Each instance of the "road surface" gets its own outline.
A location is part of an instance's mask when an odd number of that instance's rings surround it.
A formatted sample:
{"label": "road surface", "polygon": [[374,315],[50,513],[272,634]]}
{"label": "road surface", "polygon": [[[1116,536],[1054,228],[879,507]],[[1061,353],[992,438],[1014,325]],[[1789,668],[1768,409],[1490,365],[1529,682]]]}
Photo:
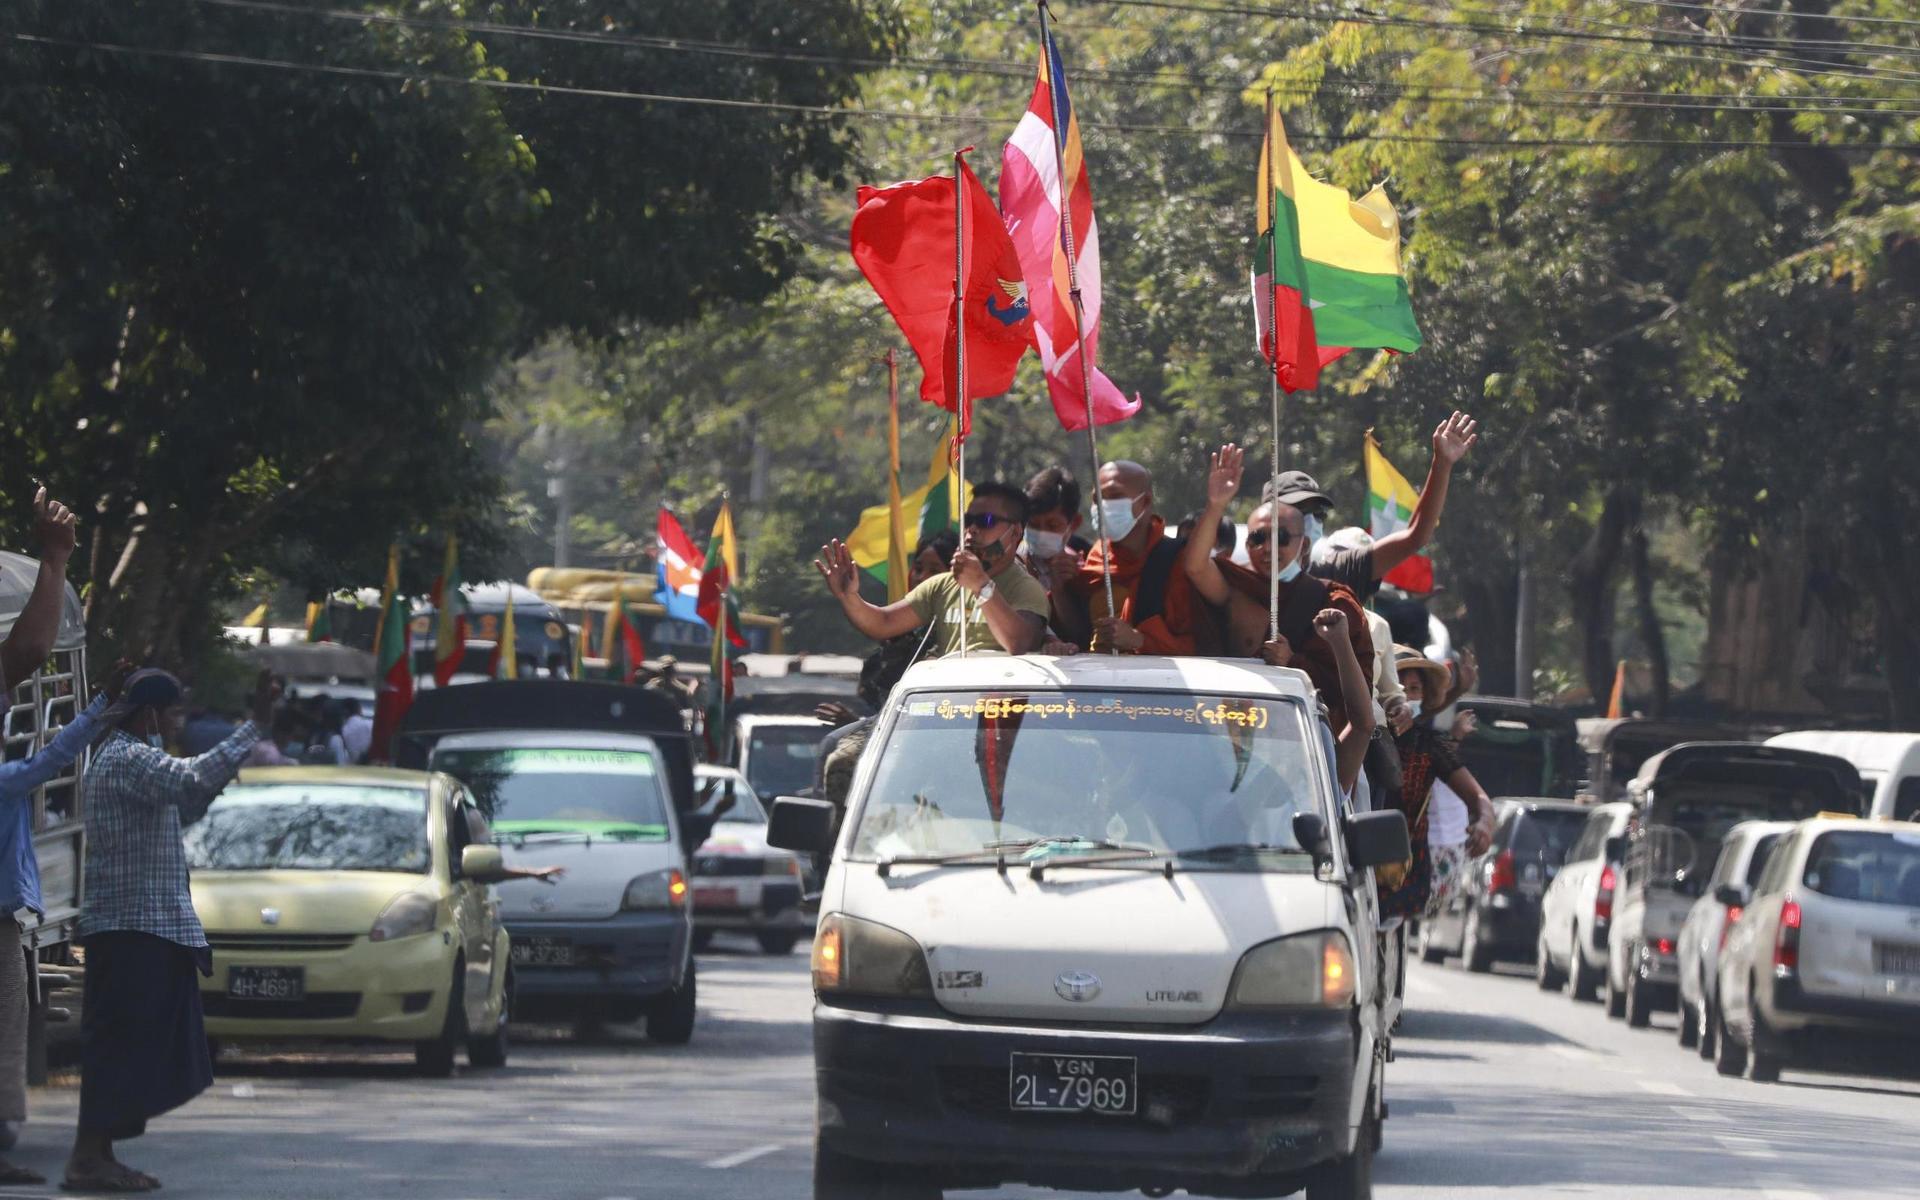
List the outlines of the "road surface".
{"label": "road surface", "polygon": [[[804,953],[773,961],[744,951],[704,956],[701,960],[701,1025],[691,1046],[668,1049],[619,1030],[583,1044],[561,1030],[521,1030],[509,1068],[429,1082],[412,1077],[410,1055],[229,1054],[214,1090],[125,1149],[125,1159],[164,1178],[168,1194],[204,1200],[609,1200],[616,1197],[802,1200],[809,1196],[811,1097],[808,981]],[[1542,994],[1520,973],[1472,976],[1455,966],[1412,968],[1408,1014],[1389,1079],[1390,1119],[1375,1181],[1382,1200],[1574,1196],[1669,1199],[1744,1196],[1775,1200],[1913,1196],[1914,1146],[1920,1143],[1920,1084],[1792,1074],[1775,1086],[1725,1079],[1675,1043],[1671,1016],[1649,1032],[1606,1021],[1599,1006]],[[77,1098],[69,1079],[38,1091],[16,1160],[57,1175]],[[0,1200],[48,1196],[47,1188],[0,1189]],[[1006,1198],[1052,1194],[1008,1189],[963,1195]]]}

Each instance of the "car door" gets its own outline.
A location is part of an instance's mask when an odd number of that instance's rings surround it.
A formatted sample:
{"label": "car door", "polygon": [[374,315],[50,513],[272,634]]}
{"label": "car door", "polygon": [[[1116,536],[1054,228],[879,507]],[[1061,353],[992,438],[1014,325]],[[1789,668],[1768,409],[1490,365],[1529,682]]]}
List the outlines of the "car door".
{"label": "car door", "polygon": [[466,846],[490,842],[490,830],[484,840],[475,836],[476,826],[485,831],[485,826],[464,787],[451,791],[447,813],[450,857],[454,873],[455,936],[461,944],[465,967],[464,996],[469,1029],[486,1029],[492,993],[494,947],[491,931],[498,920],[489,886],[466,877],[460,870],[460,857]]}
{"label": "car door", "polygon": [[1594,864],[1602,851],[1608,825],[1608,815],[1602,811],[1591,814],[1565,865],[1549,886],[1543,905],[1542,921],[1549,949],[1564,962],[1569,962],[1573,946],[1573,924],[1580,897],[1587,894],[1586,882],[1592,878],[1595,869]]}
{"label": "car door", "polygon": [[1680,976],[1679,987],[1683,1000],[1696,1003],[1704,993],[1711,966],[1708,950],[1720,932],[1722,904],[1714,897],[1719,885],[1743,878],[1743,867],[1752,838],[1745,832],[1736,830],[1727,838],[1703,895],[1695,902],[1682,927],[1677,943],[1677,958]]}

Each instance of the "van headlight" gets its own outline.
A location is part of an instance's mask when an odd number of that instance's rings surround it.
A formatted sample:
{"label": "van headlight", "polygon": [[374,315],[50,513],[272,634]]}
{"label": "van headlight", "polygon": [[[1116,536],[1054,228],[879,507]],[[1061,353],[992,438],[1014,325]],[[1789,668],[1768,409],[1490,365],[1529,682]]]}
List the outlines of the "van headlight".
{"label": "van headlight", "polygon": [[621,908],[625,911],[657,911],[685,908],[688,897],[688,883],[680,870],[669,868],[637,877],[630,881],[623,896]]}
{"label": "van headlight", "polygon": [[879,924],[836,913],[826,915],[820,922],[812,952],[812,978],[817,994],[931,998],[931,977],[922,948],[907,933]]}
{"label": "van headlight", "polygon": [[1228,1008],[1261,1009],[1343,1007],[1353,999],[1356,980],[1356,969],[1349,942],[1343,933],[1331,929],[1274,940],[1255,947],[1244,954],[1235,971]]}
{"label": "van headlight", "polygon": [[395,897],[378,915],[369,933],[370,942],[384,942],[431,932],[437,924],[438,904],[433,898],[419,893],[407,892]]}

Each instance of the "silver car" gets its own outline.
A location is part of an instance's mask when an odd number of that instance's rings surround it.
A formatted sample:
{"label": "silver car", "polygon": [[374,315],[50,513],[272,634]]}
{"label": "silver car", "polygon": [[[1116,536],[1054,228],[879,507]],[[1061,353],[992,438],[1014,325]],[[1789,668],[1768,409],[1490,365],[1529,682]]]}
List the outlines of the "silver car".
{"label": "silver car", "polygon": [[1682,1048],[1697,1048],[1701,1057],[1710,1061],[1716,1053],[1715,1034],[1704,1016],[1717,1001],[1714,989],[1720,953],[1732,928],[1743,914],[1738,889],[1749,891],[1757,884],[1781,836],[1793,827],[1789,822],[1750,821],[1736,826],[1728,833],[1705,893],[1691,908],[1678,939],[1679,997],[1679,1040]]}
{"label": "silver car", "polygon": [[1570,992],[1575,1000],[1596,1000],[1607,961],[1607,949],[1625,836],[1634,808],[1623,801],[1594,806],[1580,835],[1542,901],[1540,939],[1536,962],[1536,978],[1543,990],[1554,990],[1570,980]]}
{"label": "silver car", "polygon": [[787,956],[799,941],[812,935],[813,919],[802,911],[803,867],[799,857],[790,852],[767,845],[767,814],[762,802],[738,770],[704,763],[695,767],[696,787],[716,785],[706,806],[720,806],[731,783],[734,803],[719,814],[711,833],[693,856],[694,942],[696,949],[704,949],[717,931],[751,935],[768,955]]}

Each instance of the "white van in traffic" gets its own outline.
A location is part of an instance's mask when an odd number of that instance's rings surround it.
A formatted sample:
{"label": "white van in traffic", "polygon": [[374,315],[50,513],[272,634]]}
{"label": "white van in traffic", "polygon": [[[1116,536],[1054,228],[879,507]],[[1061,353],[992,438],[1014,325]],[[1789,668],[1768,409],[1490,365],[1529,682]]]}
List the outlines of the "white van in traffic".
{"label": "white van in traffic", "polygon": [[1371,1159],[1380,1139],[1387,1048],[1371,866],[1408,858],[1406,823],[1398,812],[1353,814],[1341,802],[1333,776],[1332,742],[1305,675],[1252,662],[1193,658],[981,655],[919,663],[893,691],[856,773],[844,822],[827,802],[783,797],[773,805],[769,841],[800,852],[833,852],[814,950],[816,1087],[819,1091],[814,1196],[916,1196],[1014,1182],[1071,1189],[1282,1195],[1304,1188],[1312,1200],[1370,1195]]}
{"label": "white van in traffic", "polygon": [[1765,744],[1826,753],[1848,760],[1859,772],[1870,797],[1866,811],[1870,816],[1905,821],[1920,820],[1920,734],[1885,732],[1810,730],[1781,733],[1768,739]]}

